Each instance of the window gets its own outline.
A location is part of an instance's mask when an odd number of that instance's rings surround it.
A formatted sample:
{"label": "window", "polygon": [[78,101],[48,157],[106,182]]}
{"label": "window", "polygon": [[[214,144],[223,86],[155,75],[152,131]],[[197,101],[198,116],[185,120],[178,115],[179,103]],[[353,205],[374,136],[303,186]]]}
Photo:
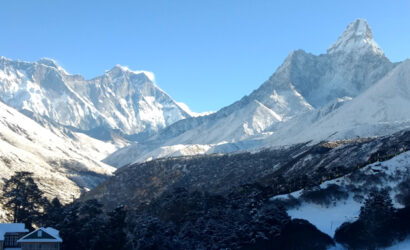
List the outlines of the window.
{"label": "window", "polygon": [[19,239],[19,235],[16,233],[6,233],[4,237],[5,237],[4,240],[4,247],[17,247],[18,245],[17,240]]}

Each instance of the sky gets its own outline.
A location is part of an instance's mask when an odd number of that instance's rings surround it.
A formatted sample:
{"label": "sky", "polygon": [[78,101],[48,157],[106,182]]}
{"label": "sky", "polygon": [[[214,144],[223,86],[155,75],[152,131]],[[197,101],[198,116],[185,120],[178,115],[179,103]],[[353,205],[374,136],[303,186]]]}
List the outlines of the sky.
{"label": "sky", "polygon": [[117,64],[126,66],[133,70],[146,70],[154,73],[156,84],[178,102],[185,102],[194,112],[215,111],[236,101],[256,89],[273,74],[292,50],[302,49],[313,54],[323,54],[345,29],[348,24],[358,18],[365,18],[370,25],[375,39],[390,60],[395,62],[404,60],[410,56],[410,1],[322,0],[309,1],[281,0],[209,0],[203,1],[181,0],[150,0],[144,1],[104,0],[14,0],[0,2],[0,56],[27,61],[36,61],[43,57],[53,58],[71,74],[82,74],[87,80],[103,74]]}

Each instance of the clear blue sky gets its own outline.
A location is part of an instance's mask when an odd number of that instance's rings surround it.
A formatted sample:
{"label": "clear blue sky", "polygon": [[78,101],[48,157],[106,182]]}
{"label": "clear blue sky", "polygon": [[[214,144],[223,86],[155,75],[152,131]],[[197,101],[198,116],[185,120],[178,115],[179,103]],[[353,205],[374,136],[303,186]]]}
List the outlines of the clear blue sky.
{"label": "clear blue sky", "polygon": [[376,40],[392,61],[400,61],[410,57],[410,1],[367,1],[351,0],[335,1],[323,0],[319,1],[237,0],[208,0],[204,1],[186,0],[107,1],[101,0],[13,0],[0,2],[0,55],[13,59],[35,61],[42,57],[53,58],[69,72],[91,78],[100,75],[117,64],[125,65],[134,70],[148,70],[155,73],[156,83],[176,100],[184,102],[194,111],[216,110],[233,102],[260,86],[276,69],[293,49],[302,49],[315,54],[325,53],[326,49],[335,41],[348,24],[356,18],[367,18]]}

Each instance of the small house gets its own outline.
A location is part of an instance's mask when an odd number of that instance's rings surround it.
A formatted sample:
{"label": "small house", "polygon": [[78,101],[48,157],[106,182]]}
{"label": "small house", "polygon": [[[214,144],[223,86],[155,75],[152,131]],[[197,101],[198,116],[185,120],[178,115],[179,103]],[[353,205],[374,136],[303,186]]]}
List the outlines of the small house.
{"label": "small house", "polygon": [[21,238],[17,241],[21,246],[21,250],[60,250],[61,248],[62,240],[59,235],[59,231],[50,227],[45,228],[40,228],[32,232],[27,234]]}
{"label": "small house", "polygon": [[30,231],[25,228],[25,223],[0,223],[0,250],[16,249],[20,249],[20,245],[17,241],[29,232]]}

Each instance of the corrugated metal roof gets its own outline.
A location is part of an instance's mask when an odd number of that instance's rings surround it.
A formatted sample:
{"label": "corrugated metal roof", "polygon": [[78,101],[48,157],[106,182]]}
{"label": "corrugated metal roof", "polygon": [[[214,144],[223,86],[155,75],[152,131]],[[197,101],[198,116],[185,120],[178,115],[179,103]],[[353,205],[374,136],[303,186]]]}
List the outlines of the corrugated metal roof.
{"label": "corrugated metal roof", "polygon": [[0,223],[0,241],[3,241],[5,233],[10,232],[29,232],[29,230],[25,228],[25,224],[23,223]]}

